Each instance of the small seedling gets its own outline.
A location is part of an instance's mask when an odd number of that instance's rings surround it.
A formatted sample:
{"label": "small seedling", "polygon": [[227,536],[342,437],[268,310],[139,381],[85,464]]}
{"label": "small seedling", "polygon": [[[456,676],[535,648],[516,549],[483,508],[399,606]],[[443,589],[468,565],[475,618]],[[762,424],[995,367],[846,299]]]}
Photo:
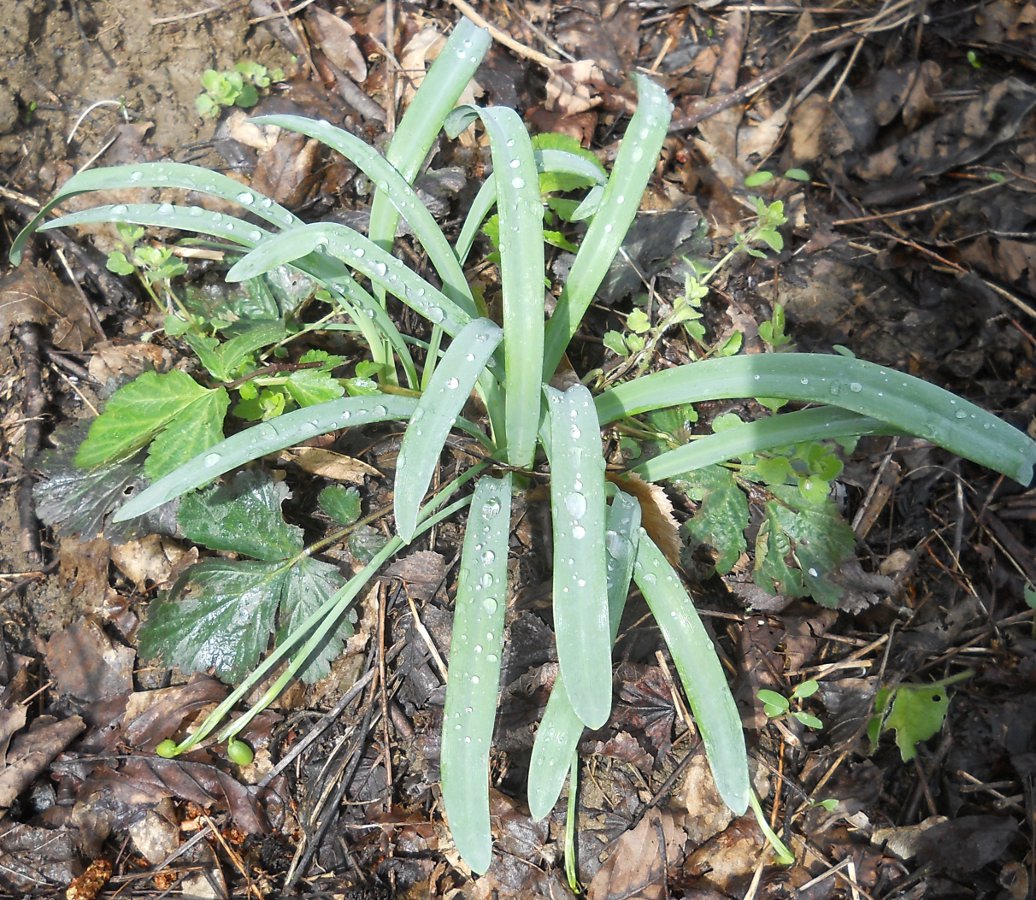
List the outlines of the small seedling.
{"label": "small seedling", "polygon": [[768,689],[758,691],[757,696],[763,703],[764,712],[771,720],[789,716],[808,728],[819,730],[823,728],[823,722],[817,717],[799,708],[793,709],[793,705],[800,706],[802,701],[812,696],[819,689],[819,684],[814,680],[810,679],[799,684],[789,697]]}
{"label": "small seedling", "polygon": [[258,103],[260,93],[274,84],[285,80],[285,73],[278,68],[272,70],[252,61],[242,61],[235,64],[233,69],[221,71],[209,69],[202,74],[201,81],[205,91],[196,98],[195,104],[197,112],[205,118],[216,118],[223,108],[236,106],[247,110]]}

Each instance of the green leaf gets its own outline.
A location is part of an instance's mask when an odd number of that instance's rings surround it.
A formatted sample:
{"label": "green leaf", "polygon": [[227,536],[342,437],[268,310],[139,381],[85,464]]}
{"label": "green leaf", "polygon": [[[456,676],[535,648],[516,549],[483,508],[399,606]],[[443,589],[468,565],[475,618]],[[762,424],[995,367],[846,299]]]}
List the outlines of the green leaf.
{"label": "green leaf", "polygon": [[761,170],[751,174],[744,179],[744,186],[752,188],[764,185],[775,179],[773,173],[765,170]]}
{"label": "green leaf", "polygon": [[593,729],[603,726],[611,713],[611,642],[609,627],[605,539],[604,461],[599,428],[590,392],[578,383],[564,393],[546,388],[550,420],[551,508],[553,531],[553,611],[560,668],[573,709],[584,723]]}
{"label": "green leaf", "polygon": [[356,488],[346,488],[339,485],[332,485],[322,489],[318,497],[318,502],[322,510],[339,524],[346,526],[351,525],[359,518],[361,511],[361,498]]}
{"label": "green leaf", "polygon": [[160,431],[191,407],[213,392],[203,387],[182,371],[174,371],[163,375],[147,371],[115,392],[102,413],[92,424],[87,438],[80,447],[76,457],[76,465],[89,467],[120,459],[144,446]]}
{"label": "green leaf", "polygon": [[688,473],[674,481],[674,486],[702,504],[683,527],[683,531],[697,542],[713,547],[718,553],[716,568],[717,574],[727,574],[747,547],[744,531],[750,521],[747,499],[729,470],[718,466],[707,466]]}
{"label": "green leaf", "polygon": [[793,699],[805,699],[814,695],[819,689],[819,683],[814,679],[808,679],[797,686],[792,693]]}
{"label": "green leaf", "polygon": [[787,179],[803,182],[808,182],[812,179],[808,172],[800,168],[792,168],[785,172],[783,177]]}
{"label": "green leaf", "polygon": [[118,275],[127,276],[132,274],[136,271],[136,267],[128,260],[122,251],[113,251],[107,255],[106,268],[110,271]]}
{"label": "green leaf", "polygon": [[629,352],[627,348],[622,333],[615,331],[609,331],[604,334],[602,341],[605,347],[611,350],[618,355],[624,357],[628,356]]}
{"label": "green leaf", "polygon": [[280,506],[290,493],[284,483],[275,483],[267,473],[243,471],[237,474],[230,484],[191,494],[183,498],[178,511],[178,520],[187,538],[212,550],[231,551],[267,561],[279,560],[301,552],[303,545],[302,529],[285,524]]}
{"label": "green leaf", "polygon": [[223,423],[229,404],[229,396],[223,387],[207,392],[187,407],[171,421],[169,425],[157,434],[151,445],[144,469],[150,478],[157,479],[176,469],[184,459],[195,457],[223,439]]}
{"label": "green leaf", "polygon": [[[559,672],[537,731],[529,767],[528,790],[529,807],[534,819],[540,820],[548,815],[560,796],[584,726],[572,707],[564,683],[564,677]],[[615,642],[629,590],[633,564],[636,555],[641,517],[640,505],[634,498],[617,490],[608,511],[605,535],[609,624],[611,640]]]}
{"label": "green leaf", "polygon": [[757,696],[764,704],[764,711],[768,717],[773,717],[782,715],[788,711],[790,707],[789,700],[779,693],[768,689],[757,690]]}
{"label": "green leaf", "polygon": [[[825,578],[854,550],[856,536],[842,517],[834,503],[826,499],[820,504],[804,500],[796,487],[774,486],[771,490],[775,498],[765,503],[765,519],[760,531],[760,541],[766,536],[768,553],[763,553],[768,561],[760,568],[757,544],[757,572],[774,590],[792,597],[807,593],[824,606],[835,607],[841,593],[838,587]],[[789,553],[801,570],[801,576],[783,571]]]}
{"label": "green leaf", "polygon": [[738,815],[742,815],[749,805],[750,788],[746,750],[740,716],[713,644],[676,573],[642,527],[634,570],[634,579],[652,613],[673,658],[703,741],[717,788],[724,802]]}
{"label": "green leaf", "polygon": [[295,402],[301,407],[307,407],[331,401],[342,396],[345,392],[345,388],[340,381],[324,371],[313,369],[302,369],[291,373],[285,382],[284,387]]}
{"label": "green leaf", "polygon": [[876,715],[871,721],[868,731],[874,746],[881,732],[895,730],[897,743],[904,763],[916,757],[916,743],[929,739],[941,730],[949,705],[949,699],[945,684],[927,685],[900,684],[892,690],[881,688],[876,697]]}
{"label": "green leaf", "polygon": [[[330,607],[333,596],[345,583],[336,566],[310,558],[302,558],[288,572],[282,582],[278,620],[277,643],[280,644],[303,625],[310,616],[325,606]],[[329,674],[331,664],[342,653],[346,639],[354,633],[351,617],[343,616],[338,627],[329,630],[321,644],[310,653],[309,660],[299,672],[299,678],[308,683],[315,683]]]}
{"label": "green leaf", "polygon": [[816,716],[807,712],[799,710],[791,713],[792,716],[803,725],[814,730],[819,730],[823,728],[823,721]]}
{"label": "green leaf", "polygon": [[1036,457],[1036,442],[979,407],[921,379],[860,360],[821,354],[783,353],[709,359],[647,375],[605,391],[595,399],[602,424],[658,408],[683,403],[762,395],[795,401],[827,403],[880,421],[903,433],[925,438],[952,452],[1010,476],[1026,486],[1031,481]]}
{"label": "green leaf", "polygon": [[628,328],[636,334],[643,334],[650,330],[651,325],[650,320],[644,311],[638,308],[633,310],[627,317],[626,323]]}
{"label": "green leaf", "polygon": [[255,665],[268,646],[278,603],[288,569],[283,563],[210,559],[190,567],[179,577],[170,591],[150,604],[147,619],[139,633],[139,651],[143,658],[161,658],[166,665],[175,665],[185,674],[213,670],[218,677],[228,683],[241,681]]}
{"label": "green leaf", "polygon": [[485,366],[503,337],[503,330],[489,319],[474,319],[458,334],[435,369],[406,429],[398,457],[395,480],[394,511],[397,533],[408,543],[416,531],[420,504],[430,483],[447,437]]}
{"label": "green leaf", "polygon": [[487,870],[493,857],[489,810],[489,756],[497,705],[507,592],[507,564],[511,501],[511,474],[498,479],[483,475],[476,484],[463,546],[452,633],[442,735],[441,776],[444,806],[451,833],[459,853],[473,870],[481,874]]}

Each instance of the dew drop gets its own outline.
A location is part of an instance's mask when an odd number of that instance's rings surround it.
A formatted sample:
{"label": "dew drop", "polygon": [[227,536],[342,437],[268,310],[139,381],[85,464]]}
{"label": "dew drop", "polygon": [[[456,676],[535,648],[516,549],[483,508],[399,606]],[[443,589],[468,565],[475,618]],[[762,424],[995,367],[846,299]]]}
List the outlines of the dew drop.
{"label": "dew drop", "polygon": [[127,213],[127,206],[122,204],[118,204],[120,205],[113,206],[111,211],[113,215],[121,215]]}
{"label": "dew drop", "polygon": [[851,382],[849,385],[849,390],[854,393],[860,393],[862,390],[862,385],[857,382]]}
{"label": "dew drop", "polygon": [[510,168],[515,169],[519,168],[520,164],[520,160],[516,158],[510,161],[509,164]]}
{"label": "dew drop", "polygon": [[211,453],[205,456],[204,463],[205,467],[210,468],[214,467],[219,464],[222,458],[221,454],[217,453]]}
{"label": "dew drop", "polygon": [[273,204],[272,198],[265,197],[260,201],[260,206],[264,209],[270,209]]}
{"label": "dew drop", "polygon": [[608,554],[614,558],[619,558],[622,554],[624,547],[624,541],[623,537],[613,530],[608,530],[605,535],[605,543]]}
{"label": "dew drop", "polygon": [[635,147],[632,153],[631,158],[633,162],[639,162],[643,157],[643,149],[640,147]]}
{"label": "dew drop", "polygon": [[489,520],[493,519],[499,514],[501,507],[500,502],[494,498],[490,498],[483,506],[481,512],[483,518]]}
{"label": "dew drop", "polygon": [[387,264],[380,262],[374,264],[373,269],[376,275],[380,277],[384,277],[387,272]]}
{"label": "dew drop", "polygon": [[240,193],[236,196],[236,200],[243,205],[252,205],[255,199],[254,195],[250,192],[245,191]]}
{"label": "dew drop", "polygon": [[383,405],[378,404],[374,407],[372,411],[375,416],[385,416],[387,413],[387,408]]}
{"label": "dew drop", "polygon": [[967,414],[965,410],[958,409],[954,415],[956,419],[963,419],[967,418]]}
{"label": "dew drop", "polygon": [[476,644],[473,649],[476,654],[480,654],[483,652],[483,648],[481,644]]}
{"label": "dew drop", "polygon": [[619,206],[620,205],[624,204],[625,200],[625,196],[621,194],[616,197],[616,202]]}
{"label": "dew drop", "polygon": [[483,564],[487,566],[492,564],[495,559],[495,553],[491,550],[486,550],[482,555],[481,559]]}
{"label": "dew drop", "polygon": [[570,515],[575,519],[580,519],[586,513],[587,507],[586,499],[583,494],[576,492],[572,492],[567,495],[564,500],[565,506]]}
{"label": "dew drop", "polygon": [[129,180],[132,182],[138,182],[143,178],[143,173],[139,170],[135,170],[130,173]]}
{"label": "dew drop", "polygon": [[[471,684],[476,685],[480,683],[480,677],[474,674],[471,678]],[[470,742],[470,738],[466,738],[466,742]]]}
{"label": "dew drop", "polygon": [[[498,607],[498,601],[492,597],[488,597],[483,600],[482,604],[484,609],[488,614],[492,614],[496,612]],[[489,636],[487,639],[491,639],[491,632]]]}
{"label": "dew drop", "polygon": [[581,436],[581,432],[579,428],[576,424],[572,424],[570,430],[570,435],[573,440],[578,440]]}
{"label": "dew drop", "polygon": [[607,223],[604,227],[604,231],[605,233],[609,233],[613,230],[613,226],[611,223]]}
{"label": "dew drop", "polygon": [[447,389],[454,390],[459,387],[459,381],[456,377],[451,377],[447,379],[446,384]]}
{"label": "dew drop", "polygon": [[365,254],[365,249],[361,247],[357,247],[353,249],[354,255],[358,258],[362,258]]}
{"label": "dew drop", "polygon": [[656,583],[657,579],[655,575],[651,573],[646,573],[642,576],[645,583],[652,585]]}
{"label": "dew drop", "polygon": [[815,578],[819,576],[818,571],[813,567],[811,567],[807,570],[809,575]]}
{"label": "dew drop", "polygon": [[524,187],[525,185],[524,179],[520,177],[513,178],[511,183],[513,188],[520,189]]}
{"label": "dew drop", "polygon": [[188,214],[193,217],[201,216],[206,211],[200,207],[194,206],[188,207]]}
{"label": "dew drop", "polygon": [[480,583],[481,587],[486,588],[491,587],[494,582],[494,578],[492,574],[487,572],[482,575],[480,579]]}
{"label": "dew drop", "polygon": [[258,230],[252,230],[248,235],[249,240],[253,242],[257,242],[261,240],[263,234]]}
{"label": "dew drop", "polygon": [[754,376],[753,374],[753,380],[755,381],[759,381],[761,377],[759,374],[755,374]]}
{"label": "dew drop", "polygon": [[499,660],[497,654],[493,653],[487,653],[486,656],[486,660],[491,663],[495,663]]}
{"label": "dew drop", "polygon": [[804,377],[800,379],[800,383],[803,385],[808,385],[809,383],[809,379],[805,377]]}
{"label": "dew drop", "polygon": [[584,538],[586,533],[585,529],[579,525],[575,525],[572,529],[572,537],[577,540],[580,540]]}
{"label": "dew drop", "polygon": [[432,322],[438,324],[445,320],[445,314],[441,308],[436,306],[431,306],[427,308],[426,313],[427,318]]}

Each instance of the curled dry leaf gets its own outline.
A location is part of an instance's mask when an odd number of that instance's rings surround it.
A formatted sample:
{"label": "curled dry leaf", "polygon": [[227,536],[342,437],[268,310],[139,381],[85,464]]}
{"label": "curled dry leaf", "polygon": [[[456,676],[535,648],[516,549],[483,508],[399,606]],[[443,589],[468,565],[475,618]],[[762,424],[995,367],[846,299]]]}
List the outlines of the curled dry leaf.
{"label": "curled dry leaf", "polygon": [[309,7],[306,13],[306,28],[314,43],[334,66],[345,72],[357,83],[363,83],[367,77],[367,68],[364,56],[353,38],[355,30],[347,21],[315,5]]}
{"label": "curled dry leaf", "polygon": [[161,373],[169,371],[175,360],[170,350],[153,343],[117,343],[113,341],[101,341],[93,349],[93,354],[88,364],[88,372],[93,379],[102,385],[111,380],[130,381],[148,369]]}
{"label": "curled dry leaf", "polygon": [[624,833],[609,849],[609,858],[593,878],[587,893],[587,900],[618,900],[622,898],[638,897],[644,900],[662,900],[667,896],[666,881],[667,865],[677,865],[684,853],[686,834],[675,823],[672,813],[651,809],[635,828]]}
{"label": "curled dry leaf", "polygon": [[366,476],[380,477],[380,471],[367,463],[352,457],[318,447],[293,447],[282,451],[278,456],[279,461],[293,463],[307,473],[336,481],[362,485]]}
{"label": "curled dry leaf", "polygon": [[6,764],[0,772],[0,811],[10,808],[17,798],[46,768],[57,755],[63,751],[86,727],[82,717],[73,716],[59,721],[50,716],[38,716],[28,730],[19,734],[12,740],[7,756]]}
{"label": "curled dry leaf", "polygon": [[60,349],[78,352],[90,346],[98,337],[102,337],[79,294],[44,267],[26,264],[12,272],[0,281],[0,340],[7,338],[18,325],[36,324],[49,330],[53,344]]}
{"label": "curled dry leaf", "polygon": [[642,526],[672,565],[679,566],[680,549],[679,526],[673,515],[673,504],[660,485],[649,483],[635,473],[607,474],[607,479],[636,498],[641,508]]}

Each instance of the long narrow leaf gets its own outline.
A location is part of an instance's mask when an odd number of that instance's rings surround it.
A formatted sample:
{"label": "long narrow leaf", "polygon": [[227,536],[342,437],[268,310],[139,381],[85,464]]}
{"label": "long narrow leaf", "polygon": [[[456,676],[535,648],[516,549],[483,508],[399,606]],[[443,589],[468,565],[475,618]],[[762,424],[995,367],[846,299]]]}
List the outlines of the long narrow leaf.
{"label": "long narrow leaf", "polygon": [[[401,174],[408,183],[413,183],[447,116],[456,104],[492,44],[488,32],[476,26],[469,19],[461,19],[423,80],[400,123],[386,152],[386,158]],[[371,239],[385,249],[391,249],[399,216],[385,192],[379,189],[373,200],[368,234]]]}
{"label": "long narrow leaf", "polygon": [[633,577],[656,621],[672,656],[700,732],[719,793],[726,804],[739,816],[747,809],[750,789],[745,741],[739,714],[716,652],[690,598],[683,587],[676,572],[645,531],[641,529]]}
{"label": "long narrow leaf", "polygon": [[443,285],[443,293],[473,317],[477,315],[475,304],[462,269],[450,245],[432,216],[405,178],[383,157],[361,139],[324,121],[289,115],[268,115],[253,119],[257,124],[277,126],[315,138],[356,164],[371,180],[409,224],[417,240],[425,250]]}
{"label": "long narrow leaf", "polygon": [[397,531],[406,543],[412,539],[417,525],[419,506],[430,483],[447,436],[493,352],[503,337],[503,331],[489,319],[476,319],[469,323],[457,336],[436,368],[425,391],[411,417],[398,455],[395,481],[394,508]]}
{"label": "long narrow leaf", "polygon": [[162,478],[120,507],[113,521],[121,521],[141,515],[250,461],[334,430],[392,420],[405,420],[411,416],[418,403],[414,398],[392,395],[377,395],[345,398],[300,409],[242,431],[213,446]]}
{"label": "long narrow leaf", "polygon": [[475,486],[462,553],[460,575],[454,615],[442,735],[441,776],[445,812],[457,850],[474,871],[484,874],[492,860],[492,840],[489,815],[489,753],[495,719],[507,593],[507,562],[511,499],[511,477],[509,472],[501,480],[484,475]]}
{"label": "long narrow leaf", "polygon": [[921,379],[868,362],[832,355],[784,353],[743,356],[706,360],[655,373],[605,391],[595,400],[602,423],[663,407],[716,399],[760,396],[833,405],[886,423],[899,432],[924,438],[956,454],[986,466],[1028,485],[1036,462],[1036,442],[979,407]]}
{"label": "long narrow leaf", "polygon": [[650,459],[631,469],[647,481],[658,482],[715,463],[729,460],[747,454],[803,442],[889,432],[888,426],[878,420],[836,407],[824,406],[775,416],[745,423],[701,438]]}
{"label": "long narrow leaf", "polygon": [[506,385],[505,407],[507,461],[516,467],[532,467],[542,400],[540,375],[544,341],[544,261],[543,216],[536,166],[531,142],[522,120],[514,110],[504,107],[475,108],[463,107],[452,113],[446,129],[455,134],[462,123],[475,114],[481,118],[489,136],[497,189],[497,203],[500,226],[501,287],[503,296],[504,346]]}
{"label": "long narrow leaf", "polygon": [[17,236],[11,247],[9,258],[14,265],[19,264],[25,244],[51,211],[63,201],[83,193],[106,190],[121,190],[131,188],[177,188],[205,193],[241,205],[260,218],[279,227],[291,226],[300,222],[290,211],[227,176],[203,168],[181,163],[160,162],[92,169],[77,174],[64,183],[56,195],[42,207],[36,215]]}
{"label": "long narrow leaf", "polygon": [[158,204],[120,204],[99,206],[58,217],[40,226],[41,231],[92,223],[126,223],[190,231],[225,239],[247,247],[252,247],[270,236],[269,232],[241,219],[225,214],[206,210],[198,206],[181,206],[168,203]]}
{"label": "long narrow leaf", "polygon": [[627,128],[600,205],[592,220],[574,261],[568,278],[546,330],[543,375],[545,382],[551,378],[591,301],[601,284],[637,212],[642,194],[655,167],[659,152],[668,130],[672,107],[663,89],[643,76],[637,76],[638,107]]}
{"label": "long narrow leaf", "polygon": [[316,223],[298,227],[265,241],[237,262],[227,273],[227,281],[242,281],[263,274],[280,265],[291,263],[314,251],[323,251],[366,276],[452,336],[457,334],[471,317],[451,300],[397,259],[354,230],[343,225],[331,223]]}
{"label": "long narrow leaf", "polygon": [[[560,796],[584,726],[572,707],[564,686],[563,675],[559,674],[556,680],[537,731],[529,765],[528,802],[533,818],[539,820],[548,815]],[[615,642],[629,589],[640,526],[640,505],[635,499],[619,491],[613,499],[608,511],[605,536],[607,556],[607,590],[611,643]]]}
{"label": "long narrow leaf", "polygon": [[551,495],[554,560],[553,587],[553,610],[560,668],[571,704],[579,718],[592,729],[602,727],[611,712],[611,651],[606,570],[604,461],[598,423],[589,391],[580,384],[563,393],[547,388],[551,427]]}

